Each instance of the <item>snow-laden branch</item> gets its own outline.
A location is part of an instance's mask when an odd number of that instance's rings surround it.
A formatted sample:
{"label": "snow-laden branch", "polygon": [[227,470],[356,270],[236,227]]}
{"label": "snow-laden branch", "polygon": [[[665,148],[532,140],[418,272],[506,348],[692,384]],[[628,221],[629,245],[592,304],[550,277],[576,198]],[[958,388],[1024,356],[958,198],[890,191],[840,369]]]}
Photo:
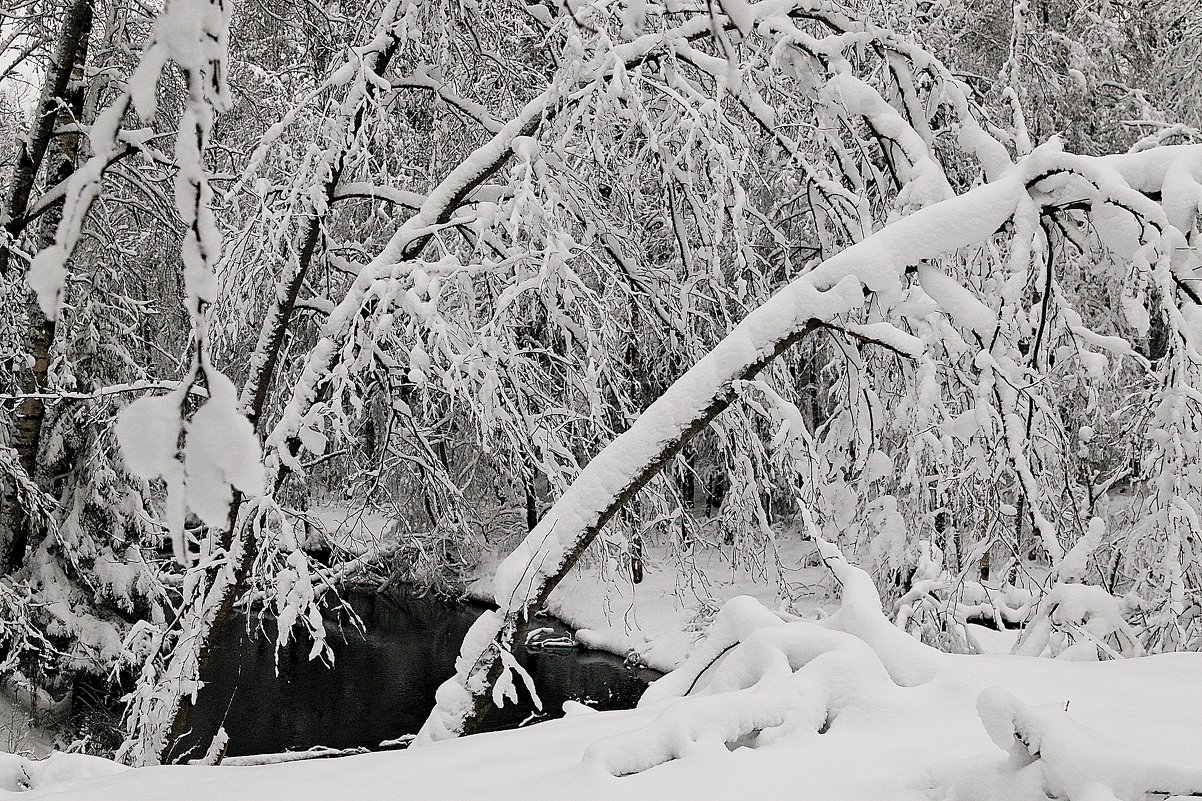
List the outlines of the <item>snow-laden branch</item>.
{"label": "snow-laden branch", "polygon": [[266,445],[285,466],[300,467],[291,451],[292,443],[308,420],[308,413],[318,398],[321,383],[329,379],[332,365],[342,356],[341,351],[362,308],[372,299],[386,298],[396,292],[402,276],[408,272],[437,227],[449,221],[459,206],[510,158],[516,139],[530,135],[561,91],[557,87],[545,91],[532,100],[494,136],[462,162],[427,196],[418,211],[396,231],[378,255],[360,271],[351,287],[322,326],[318,343],[311,351],[305,366],[280,419],[267,438]]}
{"label": "snow-laden branch", "polygon": [[785,288],[753,312],[697,364],[692,367],[589,464],[522,543],[498,566],[492,591],[501,613],[479,624],[465,640],[456,677],[440,690],[440,701],[418,738],[419,744],[457,735],[474,712],[476,688],[490,683],[500,650],[508,650],[516,626],[544,603],[550,591],[606,523],[690,438],[730,403],[734,395],[732,381],[749,379],[799,338],[814,323],[832,321],[864,304],[869,293],[897,294],[906,269],[922,261],[991,237],[1009,220],[1026,188],[1021,168],[975,190],[922,209],[846,249]]}
{"label": "snow-laden branch", "polygon": [[[530,533],[497,568],[493,589],[499,612],[482,617],[465,639],[456,675],[439,690],[438,705],[419,734],[418,745],[456,735],[487,706],[488,689],[502,671],[499,654],[509,649],[514,637],[609,520],[693,436],[733,400],[733,382],[750,379],[814,325],[836,320],[875,297],[887,308],[900,294],[905,274],[937,256],[988,241],[1034,200],[1027,187],[1050,170],[1069,169],[1067,162],[1086,172],[1098,162],[1082,157],[1066,157],[1054,141],[1039,148],[995,180],[911,213],[836,255],[787,286],[754,311],[661,396],[626,431],[595,456]],[[972,319],[976,312],[956,307],[957,292],[940,292],[948,313]],[[1111,161],[1108,168],[1129,170],[1136,184],[1154,183],[1134,165]]]}

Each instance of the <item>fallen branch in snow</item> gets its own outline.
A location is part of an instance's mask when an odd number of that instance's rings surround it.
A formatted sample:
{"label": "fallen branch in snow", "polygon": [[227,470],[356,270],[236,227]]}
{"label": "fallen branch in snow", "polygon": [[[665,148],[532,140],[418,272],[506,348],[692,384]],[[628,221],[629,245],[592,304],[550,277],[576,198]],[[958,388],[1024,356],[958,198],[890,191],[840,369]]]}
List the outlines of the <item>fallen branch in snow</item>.
{"label": "fallen branch in snow", "polygon": [[715,618],[710,631],[681,667],[650,685],[639,703],[640,708],[664,705],[664,709],[649,726],[597,742],[585,752],[584,761],[616,777],[644,771],[665,762],[695,754],[722,753],[740,746],[755,748],[805,730],[822,734],[848,703],[859,703],[891,688],[922,685],[934,678],[937,653],[894,628],[886,618],[870,575],[849,563],[836,546],[815,537],[822,559],[842,586],[840,612],[820,622],[784,620],[748,596],[728,600]]}
{"label": "fallen branch in snow", "polygon": [[321,746],[316,746],[304,751],[293,751],[270,754],[251,755],[239,757],[227,757],[220,762],[220,766],[250,766],[276,764],[306,760],[337,758],[370,753],[369,749],[363,747],[340,749]]}
{"label": "fallen branch in snow", "polygon": [[[734,597],[721,608],[710,631],[680,667],[649,686],[638,707],[662,709],[653,721],[643,727],[596,741],[584,751],[583,766],[617,777],[639,773],[679,758],[722,758],[737,748],[760,748],[779,740],[825,734],[846,711],[871,709],[874,716],[910,703],[903,694],[959,684],[967,674],[965,658],[943,654],[906,636],[888,622],[869,574],[847,562],[835,545],[816,540],[824,561],[843,587],[839,612],[821,621],[784,621],[750,597]],[[991,740],[1010,755],[1006,764],[984,771],[977,759],[954,765],[946,788],[949,799],[1052,797],[1072,801],[1138,801],[1150,795],[1194,796],[1202,792],[1202,765],[1182,765],[1112,740],[1079,725],[1060,705],[1028,706],[1006,690],[992,686],[978,695],[977,711]]]}
{"label": "fallen branch in snow", "polygon": [[1075,801],[1114,801],[1145,798],[1149,793],[1173,796],[1202,796],[1202,764],[1187,766],[1165,761],[1156,754],[1129,747],[1083,727],[1058,705],[1030,706],[1001,688],[990,688],[980,694],[977,710],[992,740],[1010,755],[1012,768],[1017,772],[1036,771],[1048,796]]}

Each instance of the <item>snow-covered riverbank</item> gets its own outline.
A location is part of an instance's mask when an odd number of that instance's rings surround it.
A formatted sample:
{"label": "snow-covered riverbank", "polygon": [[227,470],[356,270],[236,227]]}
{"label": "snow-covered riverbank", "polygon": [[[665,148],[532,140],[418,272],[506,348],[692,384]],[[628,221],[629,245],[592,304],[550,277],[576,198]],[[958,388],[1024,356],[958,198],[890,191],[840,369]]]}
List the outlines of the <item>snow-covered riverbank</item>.
{"label": "snow-covered riverbank", "polygon": [[707,634],[678,670],[655,684],[636,710],[599,713],[574,704],[567,718],[517,730],[476,736],[407,751],[255,767],[169,767],[129,770],[97,778],[104,765],[81,760],[78,767],[93,778],[59,782],[72,773],[69,759],[56,766],[54,780],[22,797],[78,801],[373,799],[687,799],[691,801],[789,798],[822,801],[953,799],[1124,801],[1202,792],[1202,654],[1182,653],[1091,663],[1002,655],[948,655],[923,646],[891,625],[883,615],[868,576],[837,558],[827,558],[843,595],[838,610],[821,621],[787,621],[746,595],[727,602]]}
{"label": "snow-covered riverbank", "polygon": [[[779,543],[779,565],[770,560],[761,569],[731,562],[730,553],[719,548],[697,546],[687,563],[664,547],[648,546],[645,557],[642,581],[634,585],[625,559],[610,558],[604,565],[596,561],[578,567],[554,589],[547,604],[547,611],[577,630],[577,641],[588,647],[636,658],[648,666],[666,672],[676,668],[708,626],[713,614],[726,601],[737,596],[751,596],[767,607],[791,615],[819,616],[827,601],[831,583],[827,572],[815,563],[813,547],[802,542],[799,533],[783,531]],[[492,602],[491,570],[485,567],[480,578],[469,587],[469,594],[477,600]]]}

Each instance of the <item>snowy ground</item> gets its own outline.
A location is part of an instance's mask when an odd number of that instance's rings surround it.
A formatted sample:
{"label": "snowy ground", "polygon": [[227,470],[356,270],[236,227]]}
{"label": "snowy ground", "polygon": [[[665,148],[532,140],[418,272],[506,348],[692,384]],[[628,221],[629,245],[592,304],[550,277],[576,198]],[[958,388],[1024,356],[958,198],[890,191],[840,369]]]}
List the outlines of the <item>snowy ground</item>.
{"label": "snowy ground", "polygon": [[[628,776],[615,776],[605,769],[604,750],[639,749],[643,744],[629,739],[684,703],[678,700],[628,712],[584,713],[520,730],[476,736],[413,751],[258,767],[170,767],[128,771],[115,776],[52,786],[24,797],[108,801],[160,801],[164,799],[288,801],[295,799],[656,799],[813,799],[817,801],[880,799],[1043,799],[1042,786],[1063,793],[1066,779],[1049,780],[1031,766],[1016,771],[1012,758],[991,742],[976,710],[978,694],[989,686],[1005,687],[1025,703],[1049,705],[1053,716],[1077,722],[1124,745],[1147,751],[1138,765],[1170,760],[1192,765],[1202,781],[1202,684],[1202,655],[1180,654],[1113,663],[1087,664],[1014,657],[952,657],[946,674],[917,687],[894,687],[848,699],[823,735],[804,728],[757,747],[729,748],[720,735],[694,743],[677,724],[655,738],[678,748],[680,757]],[[1044,751],[1067,750],[1055,769],[1069,774],[1069,784],[1122,767],[1120,747],[1081,733],[1065,721],[1066,730],[1044,738]],[[1067,798],[1108,798],[1068,791]],[[1111,797],[1143,799],[1142,792]]]}
{"label": "snowy ground", "polygon": [[[22,797],[88,801],[363,799],[638,799],[707,801],[786,798],[819,801],[997,800],[1141,801],[1202,792],[1202,654],[1169,654],[1099,664],[1005,655],[947,655],[923,646],[886,621],[868,576],[828,553],[828,563],[842,590],[839,608],[821,621],[788,621],[748,596],[732,600],[715,618],[710,630],[678,670],[653,685],[637,710],[599,713],[574,704],[568,717],[518,730],[475,736],[406,751],[255,767],[172,767],[129,770],[86,758],[22,764],[0,761],[5,780],[25,775],[35,789]],[[74,773],[91,778],[60,782]]]}

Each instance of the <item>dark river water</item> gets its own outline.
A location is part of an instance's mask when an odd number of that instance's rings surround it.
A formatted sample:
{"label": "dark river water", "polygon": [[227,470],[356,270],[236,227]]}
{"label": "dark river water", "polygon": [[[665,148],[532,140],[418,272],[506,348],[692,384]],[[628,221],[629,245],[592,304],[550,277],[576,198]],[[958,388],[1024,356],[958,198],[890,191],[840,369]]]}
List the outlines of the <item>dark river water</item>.
{"label": "dark river water", "polygon": [[[307,641],[281,650],[276,664],[274,621],[264,620],[263,631],[248,632],[244,622],[231,627],[213,652],[195,714],[198,723],[224,725],[229,737],[227,755],[236,756],[309,748],[315,746],[376,748],[384,741],[417,732],[432,707],[437,686],[454,673],[454,662],[465,632],[485,606],[395,594],[357,592],[346,597],[366,626],[366,633],[327,620],[327,636],[336,657],[333,669],[308,659]],[[621,658],[607,653],[577,649],[521,648],[517,658],[533,678],[544,707],[538,719],[561,716],[564,700],[578,700],[601,710],[634,707],[647,683],[660,675],[649,669],[629,669]],[[491,710],[480,729],[514,728],[537,712],[518,679],[520,703]],[[561,622],[550,619],[538,622],[561,635],[571,632]]]}

